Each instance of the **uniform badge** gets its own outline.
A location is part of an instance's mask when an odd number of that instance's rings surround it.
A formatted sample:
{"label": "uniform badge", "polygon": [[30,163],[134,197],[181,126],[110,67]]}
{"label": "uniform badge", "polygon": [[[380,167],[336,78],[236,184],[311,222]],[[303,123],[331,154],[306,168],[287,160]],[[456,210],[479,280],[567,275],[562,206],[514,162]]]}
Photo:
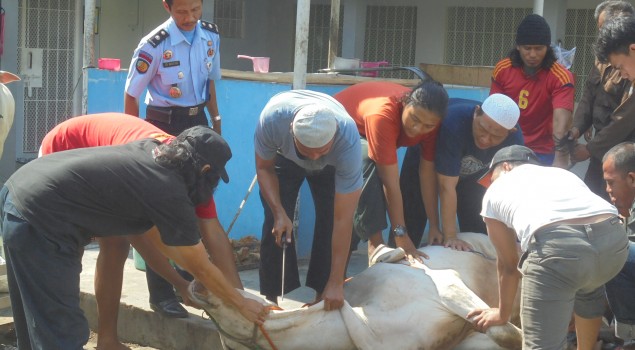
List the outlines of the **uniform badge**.
{"label": "uniform badge", "polygon": [[210,39],[208,42],[207,40],[207,45],[210,46],[212,46],[213,43]]}
{"label": "uniform badge", "polygon": [[153,60],[153,56],[149,53],[143,50],[140,50],[138,54],[138,57],[145,60],[149,64],[151,64]]}
{"label": "uniform badge", "polygon": [[136,70],[141,74],[143,74],[147,72],[149,67],[149,63],[143,59],[142,58],[138,58],[135,65]]}
{"label": "uniform badge", "polygon": [[182,96],[182,92],[181,91],[178,87],[174,86],[173,86],[169,89],[169,93],[170,97],[174,98],[178,98]]}
{"label": "uniform badge", "polygon": [[179,79],[183,79],[184,77],[184,73],[182,72],[178,72],[177,76],[178,76]]}
{"label": "uniform badge", "polygon": [[209,57],[213,56],[214,52],[214,50],[210,48],[211,49],[208,49],[207,53],[208,57]]}
{"label": "uniform badge", "polygon": [[173,54],[171,50],[165,50],[163,54],[163,59],[168,60],[172,58]]}

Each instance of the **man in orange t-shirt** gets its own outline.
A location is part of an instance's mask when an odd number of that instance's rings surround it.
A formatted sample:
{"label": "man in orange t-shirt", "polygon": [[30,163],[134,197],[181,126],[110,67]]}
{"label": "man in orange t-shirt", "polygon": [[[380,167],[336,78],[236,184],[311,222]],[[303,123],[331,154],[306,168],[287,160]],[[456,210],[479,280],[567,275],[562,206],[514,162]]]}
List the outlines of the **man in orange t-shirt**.
{"label": "man in orange t-shirt", "polygon": [[[447,110],[448,97],[447,93],[441,84],[432,80],[426,80],[412,90],[397,84],[385,82],[368,82],[357,84],[345,89],[334,96],[346,109],[358,126],[362,145],[364,186],[354,218],[354,230],[361,239],[368,240],[369,264],[399,260],[405,255],[409,260],[416,259],[420,260],[422,255],[409,237],[404,216],[404,205],[402,197],[403,184],[409,180],[402,178],[400,182],[397,154],[397,148],[420,144],[423,159],[419,168],[421,191],[426,213],[415,213],[420,216],[427,216],[430,221],[430,230],[439,231],[438,220],[436,178],[434,166],[435,143],[439,125]],[[389,217],[391,226],[390,233],[399,249],[394,252],[383,245],[382,231],[387,228],[386,211]]]}

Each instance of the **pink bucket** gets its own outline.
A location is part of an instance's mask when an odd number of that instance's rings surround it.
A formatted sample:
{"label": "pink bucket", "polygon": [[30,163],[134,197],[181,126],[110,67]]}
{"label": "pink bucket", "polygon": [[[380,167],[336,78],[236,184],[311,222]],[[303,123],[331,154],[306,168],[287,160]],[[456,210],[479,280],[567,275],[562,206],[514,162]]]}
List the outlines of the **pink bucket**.
{"label": "pink bucket", "polygon": [[[390,63],[386,61],[381,61],[377,62],[361,62],[361,68],[376,68],[384,66],[386,66]],[[366,71],[360,73],[361,76],[372,77],[377,77],[377,71]]]}
{"label": "pink bucket", "polygon": [[270,58],[268,57],[255,57],[243,55],[237,55],[237,58],[249,59],[252,60],[253,67],[253,71],[259,73],[267,73],[269,70],[269,66]]}
{"label": "pink bucket", "polygon": [[99,58],[98,61],[98,68],[101,69],[117,71],[121,70],[120,69],[120,59],[110,58]]}

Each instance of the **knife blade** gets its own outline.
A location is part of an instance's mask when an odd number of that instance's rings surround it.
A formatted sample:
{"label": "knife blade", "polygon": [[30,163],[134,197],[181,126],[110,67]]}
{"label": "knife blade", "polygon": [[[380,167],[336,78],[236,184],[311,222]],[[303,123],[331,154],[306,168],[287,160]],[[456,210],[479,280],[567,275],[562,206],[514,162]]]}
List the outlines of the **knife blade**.
{"label": "knife blade", "polygon": [[282,242],[282,250],[283,248],[282,257],[282,276],[281,281],[282,279],[281,285],[282,283],[281,290],[281,301],[285,300],[284,299],[284,295],[285,277],[286,254],[287,246],[286,233],[284,234],[283,234],[281,238]]}

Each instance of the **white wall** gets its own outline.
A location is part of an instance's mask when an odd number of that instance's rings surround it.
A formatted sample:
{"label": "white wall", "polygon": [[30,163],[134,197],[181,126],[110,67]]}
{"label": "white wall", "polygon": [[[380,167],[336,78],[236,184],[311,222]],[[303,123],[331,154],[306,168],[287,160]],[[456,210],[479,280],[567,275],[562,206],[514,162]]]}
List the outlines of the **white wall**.
{"label": "white wall", "polygon": [[[221,64],[223,68],[245,70],[251,70],[251,61],[235,59],[237,54],[271,57],[270,71],[292,71],[295,27],[296,0],[246,0],[245,5],[245,38],[235,39],[223,37],[221,44]],[[159,0],[101,0],[101,8],[99,28],[97,56],[121,58],[122,67],[129,67],[131,54],[141,38],[166,19],[167,15]],[[416,62],[435,63],[443,63],[446,26],[446,9],[450,6],[515,7],[533,8],[534,0],[487,0],[483,1],[465,0],[391,0],[390,5],[418,6],[417,46],[415,56]],[[341,0],[341,5],[344,7],[342,57],[359,57],[363,56],[366,5],[387,5],[386,0]],[[544,0],[544,15],[551,27],[554,41],[564,36],[566,8],[594,8],[601,0]],[[214,0],[205,0],[206,15],[213,13],[211,9]],[[313,0],[313,3],[329,4],[331,0]]]}

